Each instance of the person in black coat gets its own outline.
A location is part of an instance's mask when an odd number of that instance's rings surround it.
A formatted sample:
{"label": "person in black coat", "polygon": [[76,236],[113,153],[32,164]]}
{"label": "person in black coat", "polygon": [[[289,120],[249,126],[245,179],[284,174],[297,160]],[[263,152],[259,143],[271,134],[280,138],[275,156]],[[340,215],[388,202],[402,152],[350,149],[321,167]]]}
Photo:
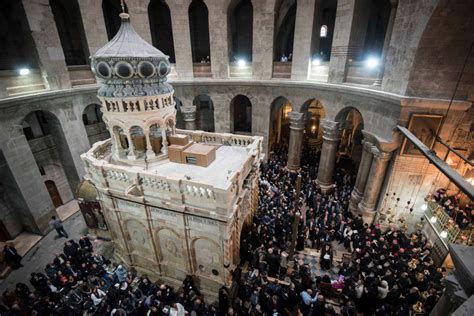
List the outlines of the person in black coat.
{"label": "person in black coat", "polygon": [[13,269],[17,269],[24,266],[21,263],[22,258],[18,253],[15,247],[14,247],[10,245],[5,245],[4,248],[5,262]]}
{"label": "person in black coat", "polygon": [[81,236],[79,242],[80,247],[85,250],[89,252],[92,252],[93,250],[93,246],[90,240],[87,236]]}

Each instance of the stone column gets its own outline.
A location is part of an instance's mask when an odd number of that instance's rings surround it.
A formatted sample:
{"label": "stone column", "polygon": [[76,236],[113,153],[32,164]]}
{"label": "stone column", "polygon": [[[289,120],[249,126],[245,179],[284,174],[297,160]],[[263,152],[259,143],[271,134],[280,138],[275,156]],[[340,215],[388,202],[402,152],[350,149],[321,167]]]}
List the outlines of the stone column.
{"label": "stone column", "polygon": [[311,59],[312,37],[316,0],[298,0],[297,4],[296,15],[293,50],[293,55],[291,73],[291,80],[304,80],[308,79],[309,69],[310,71]]}
{"label": "stone column", "polygon": [[385,66],[386,58],[389,47],[390,41],[392,36],[392,32],[396,14],[398,4],[398,0],[390,0],[391,8],[389,19],[385,36],[384,42],[381,59],[380,60],[380,67],[379,71],[378,76],[374,83],[375,86],[381,86],[383,78]]}
{"label": "stone column", "polygon": [[176,71],[179,79],[193,79],[193,70],[192,53],[190,33],[188,9],[191,0],[186,0],[179,3],[176,1],[168,1],[167,3],[169,6],[172,18],[172,26],[176,64]]}
{"label": "stone column", "polygon": [[362,155],[354,188],[352,192],[350,201],[349,208],[352,212],[356,212],[358,209],[358,205],[362,198],[366,185],[369,173],[373,158],[372,148],[373,144],[367,140],[365,138],[362,142],[363,148]]}
{"label": "stone column", "polygon": [[39,64],[46,87],[53,90],[60,89],[70,88],[71,84],[69,75],[65,60],[65,58],[56,26],[52,11],[48,0],[38,0],[34,1],[22,0],[29,26],[38,58]]}
{"label": "stone column", "polygon": [[137,33],[139,35],[150,44],[152,44],[152,40],[149,20],[148,11],[148,5],[151,0],[127,0],[126,2],[130,16],[130,21],[132,25]]}
{"label": "stone column", "polygon": [[209,32],[211,67],[212,77],[218,79],[226,79],[229,77],[229,73],[228,34],[228,18],[227,14],[228,2],[220,0],[207,1],[209,12],[208,18],[209,24]]}
{"label": "stone column", "polygon": [[380,193],[385,177],[386,170],[390,159],[393,153],[387,152],[382,151],[378,148],[376,146],[372,146],[372,152],[374,156],[370,169],[362,200],[361,201],[358,206],[359,207],[359,211],[362,215],[364,222],[371,222],[374,218],[378,200]]}
{"label": "stone column", "polygon": [[135,153],[135,149],[132,136],[128,131],[126,135],[127,136],[129,148],[128,149],[127,159],[130,160],[136,160],[137,158]]}
{"label": "stone column", "polygon": [[368,16],[370,12],[371,0],[347,0],[345,1],[338,1],[337,8],[335,26],[329,67],[328,82],[333,83],[341,83],[345,81],[349,59],[356,59],[363,49],[368,20]]}
{"label": "stone column", "polygon": [[155,157],[156,156],[151,143],[150,138],[150,131],[148,128],[146,131],[145,129],[146,145],[147,146],[146,155],[147,159],[150,159]]}
{"label": "stone column", "polygon": [[0,148],[6,161],[8,172],[1,174],[3,184],[8,186],[7,190],[11,192],[14,197],[12,203],[25,230],[34,233],[44,235],[51,230],[48,223],[52,215],[57,216],[54,205],[53,205],[43,179],[40,173],[34,157],[27,140],[19,129],[15,130],[13,129],[7,131],[6,127],[11,125],[5,123],[3,131],[0,125],[1,135],[8,136],[6,139],[0,139]]}
{"label": "stone column", "polygon": [[289,142],[288,155],[287,168],[291,170],[298,170],[300,167],[300,163],[302,146],[304,131],[304,124],[305,122],[304,117],[304,113],[294,112],[289,112],[290,128],[290,133]]}
{"label": "stone column", "polygon": [[88,44],[89,52],[92,56],[99,49],[105,45],[108,41],[106,28],[103,14],[102,9],[102,1],[92,0],[79,0],[78,3],[80,8],[82,20],[86,38]]}
{"label": "stone column", "polygon": [[333,173],[335,165],[338,147],[341,136],[341,131],[339,122],[332,121],[325,119],[322,120],[323,134],[323,141],[321,155],[319,163],[317,181],[320,186],[323,193],[329,192],[333,187]]}
{"label": "stone column", "polygon": [[273,63],[273,54],[274,18],[275,0],[260,0],[252,2],[254,10],[253,13],[253,34],[252,57],[253,79],[272,79]]}
{"label": "stone column", "polygon": [[162,147],[161,151],[163,154],[167,154],[167,148],[168,144],[166,132],[166,126],[162,126],[164,127],[160,127],[162,135]]}
{"label": "stone column", "polygon": [[188,130],[196,130],[196,106],[185,106],[181,107],[181,110],[185,124],[185,129]]}

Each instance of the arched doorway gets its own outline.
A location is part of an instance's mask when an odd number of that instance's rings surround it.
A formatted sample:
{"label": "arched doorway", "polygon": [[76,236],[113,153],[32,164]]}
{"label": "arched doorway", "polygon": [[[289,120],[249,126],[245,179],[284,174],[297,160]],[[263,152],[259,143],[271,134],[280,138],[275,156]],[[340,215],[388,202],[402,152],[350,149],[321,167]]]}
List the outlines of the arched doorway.
{"label": "arched doorway", "polygon": [[322,0],[321,3],[320,8],[314,15],[313,31],[312,56],[312,66],[321,66],[322,63],[329,62],[330,58],[335,24],[337,5],[337,0]]}
{"label": "arched doorway", "polygon": [[0,3],[0,37],[2,40],[2,51],[0,61],[0,70],[16,70],[24,68],[29,69],[33,69],[38,68],[37,56],[33,53],[35,52],[34,43],[23,6],[22,1],[14,0],[2,0]]}
{"label": "arched doorway", "polygon": [[271,103],[270,116],[269,139],[269,146],[270,150],[274,150],[274,147],[278,144],[284,146],[288,146],[289,140],[290,129],[289,128],[290,123],[288,114],[293,110],[291,103],[284,97],[278,97]]}
{"label": "arched doorway", "polygon": [[60,195],[56,186],[55,182],[51,180],[46,180],[45,183],[47,189],[54,206],[56,208],[62,205],[63,205],[63,203]]}
{"label": "arched doorway", "polygon": [[89,231],[94,233],[94,235],[104,237],[110,237],[108,233],[106,232],[108,229],[105,218],[102,212],[102,208],[98,199],[98,192],[95,186],[88,180],[82,180],[77,190],[77,197],[80,210],[83,216]]}
{"label": "arched doorway", "polygon": [[89,53],[79,7],[77,0],[49,0],[49,1],[60,39],[61,45],[63,49],[65,60],[67,65],[87,65],[87,57]]}
{"label": "arched doorway", "polygon": [[[62,129],[61,123],[55,115],[49,112],[43,111],[35,111],[28,114],[21,123],[24,133],[41,175],[42,175],[46,185],[47,180],[53,181],[56,187],[61,200],[61,204],[71,201],[74,198],[73,193],[79,182],[79,177],[76,169],[73,163],[72,155]],[[58,200],[52,202],[58,203]]]}
{"label": "arched doorway", "polygon": [[357,170],[362,154],[362,141],[363,137],[362,132],[364,125],[363,118],[360,112],[355,108],[349,107],[341,110],[336,117],[336,121],[339,122],[342,130],[341,139],[338,151],[338,159],[351,161],[355,170]]}
{"label": "arched doorway", "polygon": [[237,95],[232,99],[230,107],[230,111],[231,131],[234,133],[241,133],[250,134],[252,130],[252,105],[250,100],[247,96],[241,95]]}
{"label": "arched doorway", "polygon": [[[102,9],[104,17],[104,20],[109,41],[115,36],[119,29],[121,25],[121,20],[119,14],[122,13],[121,2],[120,0],[102,0]],[[128,9],[125,3],[125,12],[128,13]]]}
{"label": "arched doorway", "polygon": [[193,105],[196,106],[196,129],[214,133],[215,129],[214,114],[214,109],[212,99],[207,95],[197,95],[193,101]]}
{"label": "arched doorway", "polygon": [[383,46],[387,29],[391,9],[390,0],[371,0],[369,17],[367,24],[364,46],[365,57],[372,56],[379,58],[382,54]]}
{"label": "arched doorway", "polygon": [[325,117],[325,112],[324,108],[319,100],[314,99],[310,99],[303,104],[302,108],[302,112],[306,113],[305,120],[305,138],[308,142],[308,145],[313,148],[319,149],[322,143],[323,130],[321,129],[320,124],[321,120]]}
{"label": "arched doorway", "polygon": [[191,41],[192,55],[194,63],[206,63],[210,62],[210,49],[209,30],[208,13],[208,9],[206,5],[203,0],[193,0],[190,5],[188,10],[190,30]]}
{"label": "arched doorway", "polygon": [[233,0],[230,5],[228,14],[229,16],[229,32],[231,40],[229,43],[229,54],[231,63],[239,60],[243,60],[250,63],[252,59],[252,49],[253,27],[253,6],[251,0]]}
{"label": "arched doorway", "polygon": [[110,134],[102,118],[103,114],[100,109],[100,105],[96,104],[90,104],[83,110],[82,118],[91,147],[94,143],[110,138]]}
{"label": "arched doorway", "polygon": [[289,59],[286,61],[291,61],[291,56],[293,51],[294,33],[295,29],[296,13],[296,7],[297,3],[296,0],[277,0],[275,8],[275,19],[274,48],[274,61],[284,61],[283,56]]}
{"label": "arched doorway", "polygon": [[171,17],[170,10],[165,0],[151,0],[148,7],[148,12],[152,42],[154,46],[164,53],[170,57],[170,62],[175,64],[175,56],[173,35]]}

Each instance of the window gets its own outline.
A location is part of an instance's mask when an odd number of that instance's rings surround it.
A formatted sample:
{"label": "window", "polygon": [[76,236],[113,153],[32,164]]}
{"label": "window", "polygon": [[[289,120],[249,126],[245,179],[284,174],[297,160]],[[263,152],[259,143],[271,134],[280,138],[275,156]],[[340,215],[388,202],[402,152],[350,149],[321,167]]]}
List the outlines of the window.
{"label": "window", "polygon": [[327,36],[328,29],[326,25],[322,25],[320,31],[320,37],[322,38],[326,38]]}

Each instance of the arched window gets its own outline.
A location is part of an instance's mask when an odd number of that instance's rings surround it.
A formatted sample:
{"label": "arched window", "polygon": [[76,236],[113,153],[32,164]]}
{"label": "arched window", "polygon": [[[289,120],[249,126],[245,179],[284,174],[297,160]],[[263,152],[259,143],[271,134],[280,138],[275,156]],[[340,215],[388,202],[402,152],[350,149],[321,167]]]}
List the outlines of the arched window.
{"label": "arched window", "polygon": [[322,38],[326,38],[327,36],[328,31],[328,27],[326,25],[322,25],[320,29],[320,37]]}
{"label": "arched window", "polygon": [[190,5],[188,10],[190,29],[190,33],[192,50],[193,62],[200,62],[209,58],[210,56],[209,24],[208,19],[208,9],[206,5],[203,0],[193,0]]}
{"label": "arched window", "polygon": [[[115,36],[119,29],[121,24],[121,20],[119,15],[122,11],[121,4],[120,0],[103,0],[102,5],[103,14],[107,32],[108,38],[110,40]],[[129,12],[126,4],[125,3],[125,12]]]}
{"label": "arched window", "polygon": [[276,2],[275,26],[274,45],[274,61],[283,61],[285,56],[288,59],[285,61],[291,61],[291,55],[293,51],[294,36],[296,16],[296,0],[281,0]]}
{"label": "arched window", "polygon": [[252,106],[251,102],[249,98],[243,95],[237,95],[231,102],[231,120],[233,123],[233,127],[232,132],[238,132],[251,133],[252,127]]}
{"label": "arched window", "polygon": [[0,70],[17,70],[23,68],[37,68],[37,61],[34,52],[34,43],[23,6],[22,1],[14,0],[2,0],[0,3],[0,29],[1,47]]}
{"label": "arched window", "polygon": [[60,39],[61,45],[63,49],[65,60],[67,65],[84,65],[88,63],[86,58],[89,54],[85,37],[79,6],[76,0],[50,0],[49,2],[51,7]]}
{"label": "arched window", "polygon": [[157,48],[170,57],[170,62],[175,64],[175,56],[173,35],[171,17],[170,10],[168,6],[164,0],[151,0],[148,7],[148,13],[153,46],[157,47]]}
{"label": "arched window", "polygon": [[229,18],[230,22],[229,25],[231,38],[232,38],[230,50],[231,61],[235,61],[239,59],[243,59],[247,61],[252,61],[252,49],[253,27],[253,8],[251,0],[235,0],[236,4],[235,7],[230,7],[231,10]]}

